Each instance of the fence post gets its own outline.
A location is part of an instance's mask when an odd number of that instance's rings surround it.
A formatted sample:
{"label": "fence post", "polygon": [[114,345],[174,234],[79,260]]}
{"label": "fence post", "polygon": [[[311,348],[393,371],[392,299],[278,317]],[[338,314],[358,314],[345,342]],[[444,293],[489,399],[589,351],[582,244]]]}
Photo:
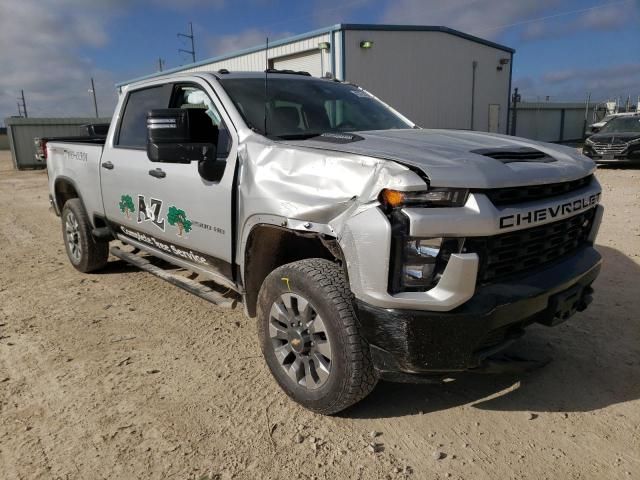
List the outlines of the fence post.
{"label": "fence post", "polygon": [[564,138],[565,118],[565,114],[566,110],[562,107],[560,114],[561,112],[560,121],[560,127],[559,140],[560,144],[562,142]]}

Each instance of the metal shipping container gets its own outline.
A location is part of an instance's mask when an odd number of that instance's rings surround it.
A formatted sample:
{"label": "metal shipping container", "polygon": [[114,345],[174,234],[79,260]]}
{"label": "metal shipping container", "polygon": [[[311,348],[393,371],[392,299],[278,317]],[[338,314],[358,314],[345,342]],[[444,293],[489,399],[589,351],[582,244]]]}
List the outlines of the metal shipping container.
{"label": "metal shipping container", "polygon": [[19,118],[5,118],[10,148],[14,165],[16,169],[44,168],[45,164],[35,159],[35,150],[34,138],[42,137],[79,136],[86,135],[86,130],[81,126],[91,123],[109,123],[111,118]]}

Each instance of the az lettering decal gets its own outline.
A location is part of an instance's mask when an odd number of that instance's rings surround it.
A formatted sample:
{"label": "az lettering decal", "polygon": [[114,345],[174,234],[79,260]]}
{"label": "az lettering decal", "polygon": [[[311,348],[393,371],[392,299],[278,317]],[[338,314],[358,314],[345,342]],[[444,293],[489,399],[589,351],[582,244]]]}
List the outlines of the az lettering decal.
{"label": "az lettering decal", "polygon": [[162,200],[150,198],[149,205],[147,206],[144,195],[138,194],[138,213],[137,222],[142,223],[146,221],[150,221],[157,227],[164,232],[165,230],[165,218],[160,219],[161,215],[162,204],[163,204]]}

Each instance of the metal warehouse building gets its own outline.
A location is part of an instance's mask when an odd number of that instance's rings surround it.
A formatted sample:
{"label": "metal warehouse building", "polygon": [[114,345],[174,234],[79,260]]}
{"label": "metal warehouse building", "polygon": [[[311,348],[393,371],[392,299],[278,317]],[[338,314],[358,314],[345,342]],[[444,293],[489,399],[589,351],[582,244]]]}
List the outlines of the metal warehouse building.
{"label": "metal warehouse building", "polygon": [[224,69],[232,71],[263,71],[267,61],[270,68],[308,71],[313,76],[330,76],[357,84],[370,91],[423,127],[469,129],[503,133],[507,132],[513,49],[442,26],[418,26],[340,24],[270,43],[266,54],[264,45],[180,67],[143,78],[181,71],[186,72],[213,71]]}

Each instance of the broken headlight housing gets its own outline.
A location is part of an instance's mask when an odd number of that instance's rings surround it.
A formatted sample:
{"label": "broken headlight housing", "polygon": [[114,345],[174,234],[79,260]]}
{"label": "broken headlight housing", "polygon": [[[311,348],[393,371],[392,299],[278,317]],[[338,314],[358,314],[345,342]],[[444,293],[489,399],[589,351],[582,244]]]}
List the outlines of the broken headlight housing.
{"label": "broken headlight housing", "polygon": [[404,243],[404,254],[400,282],[402,289],[424,287],[432,283],[436,269],[436,265],[442,242],[442,238],[429,238],[427,239],[410,239]]}
{"label": "broken headlight housing", "polygon": [[411,291],[426,291],[436,286],[439,281],[452,253],[459,253],[461,239],[447,238],[414,238],[401,236],[393,238],[392,245],[393,255],[390,273],[390,294]]}

